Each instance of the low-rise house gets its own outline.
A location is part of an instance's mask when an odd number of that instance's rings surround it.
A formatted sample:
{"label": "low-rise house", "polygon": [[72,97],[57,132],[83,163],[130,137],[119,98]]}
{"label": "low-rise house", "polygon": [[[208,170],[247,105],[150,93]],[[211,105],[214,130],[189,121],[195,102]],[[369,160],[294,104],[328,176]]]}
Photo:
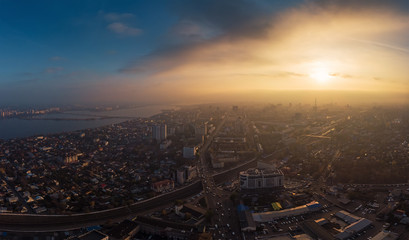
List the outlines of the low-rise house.
{"label": "low-rise house", "polygon": [[167,179],[165,180],[164,180],[157,182],[151,184],[151,189],[156,192],[163,192],[170,191],[174,189],[174,181],[172,180]]}

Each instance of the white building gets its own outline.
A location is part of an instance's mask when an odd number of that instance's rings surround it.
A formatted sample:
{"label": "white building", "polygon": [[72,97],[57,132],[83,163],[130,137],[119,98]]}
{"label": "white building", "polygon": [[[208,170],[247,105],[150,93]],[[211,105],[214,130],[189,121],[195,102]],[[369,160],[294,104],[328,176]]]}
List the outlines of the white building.
{"label": "white building", "polygon": [[279,170],[269,169],[263,169],[251,168],[246,171],[240,172],[240,185],[241,189],[262,189],[275,188],[279,188],[283,187],[284,183],[284,177],[283,173]]}

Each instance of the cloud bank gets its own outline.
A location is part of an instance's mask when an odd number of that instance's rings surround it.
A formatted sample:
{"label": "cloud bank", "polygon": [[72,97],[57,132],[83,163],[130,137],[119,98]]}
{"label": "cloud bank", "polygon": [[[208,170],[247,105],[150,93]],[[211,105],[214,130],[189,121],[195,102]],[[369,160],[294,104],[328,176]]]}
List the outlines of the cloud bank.
{"label": "cloud bank", "polygon": [[[273,101],[277,98],[295,101],[304,100],[325,92],[326,98],[352,99],[350,93],[355,92],[357,96],[365,92],[375,100],[377,95],[385,99],[408,101],[409,83],[409,1],[344,0],[288,1],[239,1],[216,0],[210,1],[198,0],[194,1],[172,1],[167,10],[172,16],[172,24],[162,31],[152,45],[145,49],[134,48],[126,49],[117,42],[102,51],[105,58],[119,58],[121,53],[128,50],[127,57],[118,61],[117,72],[94,71],[86,68],[71,72],[63,65],[71,62],[59,56],[50,57],[50,61],[60,61],[62,67],[49,67],[45,71],[27,77],[14,85],[0,86],[0,100],[17,93],[28,101],[32,101],[43,96],[62,102],[155,102],[190,103],[243,100],[254,100]],[[97,15],[101,29],[107,39],[96,39],[96,41],[135,41],[135,46],[142,43],[139,39],[150,34],[149,27],[137,22],[135,13],[126,12],[106,12],[100,11]]]}
{"label": "cloud bank", "polygon": [[[209,94],[220,94],[260,90],[319,90],[408,92],[409,71],[408,62],[409,17],[403,6],[407,6],[406,2],[364,1],[312,1],[276,13],[273,8],[261,8],[264,6],[245,1],[241,5],[225,1],[217,1],[215,5],[198,2],[199,8],[185,5],[179,9],[181,18],[179,24],[186,28],[175,32],[183,39],[184,35],[195,35],[195,41],[189,39],[182,43],[166,45],[149,54],[130,63],[119,70],[135,77],[143,76],[145,87],[150,87],[163,96],[171,89],[185,94],[186,98]],[[317,70],[328,75],[328,82],[322,83],[312,78]],[[203,37],[206,31],[214,33],[210,38]],[[205,31],[201,29],[203,25],[207,27]]]}

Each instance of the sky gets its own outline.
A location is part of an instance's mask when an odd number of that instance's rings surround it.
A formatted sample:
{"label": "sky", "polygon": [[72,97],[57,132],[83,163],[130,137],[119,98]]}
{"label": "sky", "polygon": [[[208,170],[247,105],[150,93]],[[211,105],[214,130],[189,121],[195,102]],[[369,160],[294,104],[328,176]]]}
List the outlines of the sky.
{"label": "sky", "polygon": [[388,102],[409,103],[409,1],[347,0],[295,0],[279,1],[257,0],[203,0],[97,1],[78,0],[66,1],[26,1],[0,0],[0,105],[29,105],[139,103],[167,103],[178,104],[226,101],[273,101],[277,99],[288,101],[311,101],[318,96],[324,101],[345,102],[349,101]]}

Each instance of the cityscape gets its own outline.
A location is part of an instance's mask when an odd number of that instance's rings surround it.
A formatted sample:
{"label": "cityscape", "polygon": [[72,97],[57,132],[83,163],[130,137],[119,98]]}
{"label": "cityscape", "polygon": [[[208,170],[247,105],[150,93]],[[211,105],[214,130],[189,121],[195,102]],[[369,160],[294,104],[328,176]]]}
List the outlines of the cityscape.
{"label": "cityscape", "polygon": [[134,119],[104,127],[0,141],[0,170],[2,174],[0,219],[3,233],[25,231],[16,234],[23,237],[39,231],[46,239],[48,232],[54,232],[50,236],[63,239],[78,238],[100,234],[102,238],[123,239],[167,238],[174,239],[271,239],[275,237],[290,239],[339,239],[379,237],[407,238],[409,184],[408,173],[409,137],[403,133],[409,129],[409,111],[404,107],[361,107],[330,105],[232,105],[209,105],[205,104],[164,111],[149,118]]}
{"label": "cityscape", "polygon": [[408,1],[327,1],[303,0],[281,1],[214,0],[136,1],[6,1],[0,1],[0,67],[0,239],[71,240],[165,240],[408,240],[409,234],[409,6]]}

